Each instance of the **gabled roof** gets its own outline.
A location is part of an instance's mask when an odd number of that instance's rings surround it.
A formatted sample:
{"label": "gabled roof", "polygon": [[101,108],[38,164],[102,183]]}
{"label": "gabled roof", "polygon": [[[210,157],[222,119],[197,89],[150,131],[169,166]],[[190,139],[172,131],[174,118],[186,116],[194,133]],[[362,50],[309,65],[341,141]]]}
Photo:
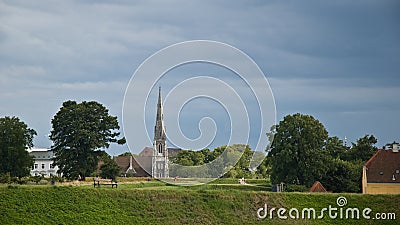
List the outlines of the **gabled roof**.
{"label": "gabled roof", "polygon": [[118,166],[120,166],[122,171],[124,172],[128,170],[130,162],[130,157],[132,156],[116,156],[118,157],[114,157],[114,161],[116,162]]}
{"label": "gabled roof", "polygon": [[140,157],[152,157],[153,153],[153,148],[151,147],[145,147],[139,154]]}
{"label": "gabled roof", "polygon": [[150,176],[139,164],[133,156],[116,156],[118,157],[114,157],[114,161],[121,167],[122,172],[127,172],[130,167],[130,163],[132,160],[132,167],[135,172],[137,173],[133,174],[137,177],[146,177]]}
{"label": "gabled roof", "polygon": [[380,149],[363,165],[366,167],[367,183],[400,183],[400,152],[394,152],[391,150],[386,150]]}
{"label": "gabled roof", "polygon": [[[134,157],[132,156],[120,156],[114,157],[115,162],[121,167],[122,172],[126,172],[129,169],[131,157],[132,157],[132,165],[133,169],[136,173],[135,172],[134,176],[139,177],[146,177],[150,176],[151,170],[152,161],[153,149],[152,147],[145,147],[138,155]],[[170,156],[176,155],[181,149],[175,148],[168,148],[169,157]]]}
{"label": "gabled roof", "polygon": [[309,191],[310,192],[327,192],[326,190],[323,186],[319,181],[316,181],[312,186]]}

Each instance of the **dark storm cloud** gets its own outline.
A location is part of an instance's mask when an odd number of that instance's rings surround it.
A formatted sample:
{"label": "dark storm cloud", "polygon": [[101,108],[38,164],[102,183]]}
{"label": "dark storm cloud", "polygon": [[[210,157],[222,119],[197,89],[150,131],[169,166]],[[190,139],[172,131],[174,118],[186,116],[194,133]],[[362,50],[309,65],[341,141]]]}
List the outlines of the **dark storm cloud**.
{"label": "dark storm cloud", "polygon": [[[396,1],[206,1],[59,1],[4,1],[0,2],[0,115],[17,115],[38,130],[39,136],[36,141],[41,145],[50,145],[45,137],[50,128],[50,120],[65,99],[88,100],[97,100],[107,105],[114,114],[120,117],[124,89],[135,69],[148,57],[156,51],[173,43],[195,39],[208,39],[225,42],[239,48],[253,58],[270,80],[276,98],[279,120],[287,113],[302,112],[309,113],[323,119],[334,135],[344,136],[350,133],[353,141],[364,134],[362,130],[372,131],[384,142],[399,138],[399,134],[390,121],[399,122],[398,116],[400,103],[397,97],[400,66],[400,29],[398,25],[400,18],[400,3]],[[382,122],[375,130],[366,125],[372,118]],[[357,129],[349,125],[350,121],[356,121]],[[334,120],[348,121],[339,126]],[[356,113],[365,113],[361,117]]]}

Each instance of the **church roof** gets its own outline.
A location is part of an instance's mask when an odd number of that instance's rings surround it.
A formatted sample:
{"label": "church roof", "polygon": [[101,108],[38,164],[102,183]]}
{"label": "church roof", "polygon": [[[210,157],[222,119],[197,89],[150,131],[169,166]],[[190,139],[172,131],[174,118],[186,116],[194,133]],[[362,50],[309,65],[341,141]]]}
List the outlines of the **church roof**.
{"label": "church roof", "polygon": [[[114,157],[114,161],[120,166],[122,171],[125,172],[129,169],[130,165],[130,157],[132,157],[132,166],[135,172],[134,176],[139,177],[146,177],[150,176],[151,170],[152,161],[153,149],[152,147],[145,147],[138,155],[134,157],[132,156],[118,156]],[[168,148],[168,150],[169,156],[173,156],[177,154],[182,149],[176,148]]]}
{"label": "church roof", "polygon": [[150,176],[148,172],[144,169],[142,167],[133,156],[116,156],[118,157],[114,157],[114,161],[121,167],[122,172],[127,172],[130,167],[130,163],[132,160],[132,167],[135,172],[134,176],[139,177],[146,177]]}
{"label": "church roof", "polygon": [[141,157],[151,157],[153,154],[153,148],[151,147],[145,147],[138,155]]}
{"label": "church roof", "polygon": [[391,150],[386,150],[380,149],[363,165],[366,167],[367,183],[400,183],[400,152],[394,152]]}
{"label": "church roof", "polygon": [[[153,155],[153,148],[151,147],[146,147],[137,155],[140,157],[152,157]],[[180,150],[181,152],[181,149],[179,148],[167,148],[168,152],[169,157],[170,156],[174,156],[177,155]]]}
{"label": "church roof", "polygon": [[182,149],[178,148],[167,148],[168,150],[168,155],[170,156],[174,156],[178,154]]}

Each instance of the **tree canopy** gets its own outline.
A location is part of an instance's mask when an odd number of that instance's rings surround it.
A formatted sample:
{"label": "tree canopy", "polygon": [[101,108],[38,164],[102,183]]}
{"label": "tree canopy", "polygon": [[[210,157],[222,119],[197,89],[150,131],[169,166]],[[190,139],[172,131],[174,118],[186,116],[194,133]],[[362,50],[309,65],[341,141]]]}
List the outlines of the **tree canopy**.
{"label": "tree canopy", "polygon": [[[182,150],[175,156],[170,158],[172,163],[184,166],[193,166],[192,168],[175,168],[173,165],[170,169],[171,176],[174,176],[178,174],[186,174],[181,171],[176,170],[184,170],[188,174],[201,177],[211,177],[222,176],[221,172],[225,171],[224,177],[234,178],[251,177],[255,175],[249,169],[250,161],[254,153],[248,145],[236,144],[231,146],[221,146],[216,148],[212,151],[208,149],[204,149],[199,151],[186,150]],[[208,164],[208,166],[200,168],[195,166],[198,166]],[[236,160],[237,164],[233,164]]]}
{"label": "tree canopy", "polygon": [[314,182],[318,180],[330,191],[339,192],[359,192],[361,187],[361,174],[362,164],[366,161],[375,153],[377,149],[374,145],[377,141],[373,135],[366,135],[358,140],[349,148],[344,145],[342,140],[337,137],[329,137],[328,133],[322,124],[310,115],[295,114],[286,116],[278,125],[271,128],[272,132],[267,134],[268,138],[274,135],[272,146],[266,161],[266,167],[270,170],[271,180],[274,184],[281,183],[301,185],[308,187]]}
{"label": "tree canopy", "polygon": [[276,131],[269,155],[271,167],[271,181],[274,183],[278,183],[282,182],[290,184],[307,185],[311,185],[315,180],[319,180],[322,176],[327,160],[326,155],[322,150],[326,141],[328,138],[328,133],[324,126],[317,120],[311,116],[297,113],[297,114],[286,116],[276,127]]}
{"label": "tree canopy", "polygon": [[10,177],[21,177],[29,175],[30,168],[33,164],[33,159],[27,151],[27,148],[33,147],[33,137],[37,134],[36,131],[30,128],[23,122],[19,118],[15,117],[4,117],[0,119],[0,174],[10,173]]}
{"label": "tree canopy", "polygon": [[66,177],[70,179],[75,179],[79,176],[84,180],[86,176],[93,172],[97,167],[98,162],[101,155],[100,149],[108,148],[111,143],[125,144],[125,138],[118,139],[119,133],[118,131],[119,127],[117,117],[109,115],[108,109],[98,102],[92,101],[88,102],[84,101],[78,104],[74,101],[65,101],[52,120],[52,130],[49,138],[53,141],[52,149],[55,154],[54,164],[59,166],[59,170]]}
{"label": "tree canopy", "polygon": [[377,143],[377,139],[372,135],[365,135],[365,136],[357,140],[357,143],[352,143],[352,147],[349,149],[348,154],[344,158],[350,161],[357,161],[357,160],[365,162],[366,161],[377,151],[377,149],[374,145]]}

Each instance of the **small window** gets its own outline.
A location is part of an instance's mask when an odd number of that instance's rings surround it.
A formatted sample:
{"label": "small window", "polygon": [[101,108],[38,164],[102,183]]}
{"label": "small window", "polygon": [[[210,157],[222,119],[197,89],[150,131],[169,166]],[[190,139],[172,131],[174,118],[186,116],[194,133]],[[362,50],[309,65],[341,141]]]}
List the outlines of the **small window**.
{"label": "small window", "polygon": [[38,169],[38,164],[34,164],[34,169]]}
{"label": "small window", "polygon": [[45,164],[41,164],[41,168],[44,169],[45,169]]}
{"label": "small window", "polygon": [[396,174],[399,174],[400,172],[400,170],[396,170]]}
{"label": "small window", "polygon": [[381,170],[379,174],[382,175],[383,175],[383,172]]}
{"label": "small window", "polygon": [[159,144],[158,147],[158,152],[161,153],[163,152],[162,144]]}

